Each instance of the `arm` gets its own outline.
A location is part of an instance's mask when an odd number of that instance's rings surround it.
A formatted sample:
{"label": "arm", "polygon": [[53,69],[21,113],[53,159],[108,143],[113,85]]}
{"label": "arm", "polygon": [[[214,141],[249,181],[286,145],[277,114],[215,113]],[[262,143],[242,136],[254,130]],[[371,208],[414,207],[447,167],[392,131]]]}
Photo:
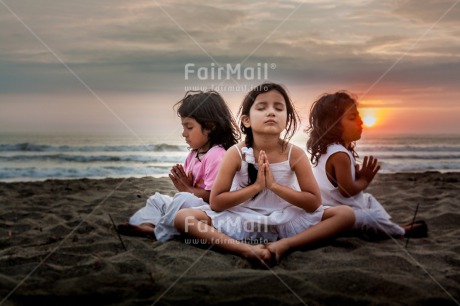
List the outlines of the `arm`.
{"label": "arm", "polygon": [[[210,205],[212,210],[220,212],[240,204],[251,198],[263,189],[264,183],[264,176],[260,174],[263,169],[259,163],[259,171],[257,181],[251,185],[236,191],[230,191],[231,186],[233,179],[241,164],[241,160],[236,148],[232,147],[226,153],[221,164],[218,174],[212,188],[210,198]],[[263,186],[261,183],[262,180]]]}
{"label": "arm", "polygon": [[292,170],[295,172],[300,188],[300,192],[289,187],[280,185],[274,181],[274,180],[268,165],[267,176],[267,188],[271,190],[276,194],[291,204],[301,208],[309,212],[314,212],[321,204],[321,196],[319,188],[311,170],[311,166],[305,153],[299,147],[294,146],[291,154],[291,158],[290,162]]}
{"label": "arm", "polygon": [[357,175],[356,179],[352,177],[351,168],[351,161],[348,155],[343,152],[338,152],[329,157],[326,167],[328,178],[335,178],[340,192],[344,197],[351,197],[366,189],[381,167],[377,163],[377,159],[371,156],[364,158],[363,164],[361,169],[357,169],[356,173]]}
{"label": "arm", "polygon": [[210,193],[212,193],[208,190],[203,189],[199,188],[192,187],[190,192],[194,194],[197,197],[202,198],[205,202],[209,203],[210,197]]}

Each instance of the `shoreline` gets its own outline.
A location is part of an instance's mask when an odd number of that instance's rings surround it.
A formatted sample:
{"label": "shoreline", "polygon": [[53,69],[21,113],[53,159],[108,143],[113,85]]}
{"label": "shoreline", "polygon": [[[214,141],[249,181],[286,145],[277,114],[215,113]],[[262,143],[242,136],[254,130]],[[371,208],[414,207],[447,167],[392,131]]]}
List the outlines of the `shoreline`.
{"label": "shoreline", "polygon": [[424,219],[429,227],[429,238],[410,239],[407,249],[403,248],[407,239],[370,240],[356,236],[343,236],[306,250],[292,252],[270,271],[252,268],[248,262],[236,256],[203,247],[191,246],[178,239],[162,243],[146,238],[121,236],[126,249],[122,246],[112,225],[109,215],[113,217],[115,224],[127,222],[130,215],[145,204],[146,199],[156,191],[171,195],[176,192],[169,178],[139,178],[50,180],[37,182],[0,183],[0,300],[4,299],[17,285],[22,283],[6,301],[5,305],[40,303],[53,304],[151,304],[160,298],[159,305],[180,303],[241,305],[243,303],[296,304],[303,302],[309,305],[346,303],[382,305],[391,304],[432,304],[455,305],[460,301],[460,248],[458,219],[460,221],[460,172],[443,173],[430,171],[421,173],[378,174],[368,191],[374,195],[388,211],[396,223],[402,223],[412,219],[416,204],[420,203],[417,219]]}
{"label": "shoreline", "polygon": [[[112,179],[116,180],[131,179],[145,179],[149,178],[160,179],[168,179],[168,175],[159,174],[161,175],[139,176],[115,177],[91,177],[69,178],[48,178],[37,180],[17,180],[13,179],[13,181],[0,180],[0,184],[4,183],[8,184],[13,183],[32,183],[36,182],[59,181],[67,181],[90,180],[99,180]],[[417,171],[413,171],[385,172],[379,172],[378,175],[405,175],[436,174],[442,174],[453,175],[460,174],[460,170],[450,169],[445,170],[431,170]]]}

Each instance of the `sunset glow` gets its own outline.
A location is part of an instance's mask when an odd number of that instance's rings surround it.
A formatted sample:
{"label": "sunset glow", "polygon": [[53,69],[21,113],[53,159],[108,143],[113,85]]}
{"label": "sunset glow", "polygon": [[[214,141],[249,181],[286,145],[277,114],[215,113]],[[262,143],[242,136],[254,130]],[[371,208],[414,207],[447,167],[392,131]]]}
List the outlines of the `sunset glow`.
{"label": "sunset glow", "polygon": [[377,121],[377,118],[375,116],[371,115],[368,115],[362,118],[362,119],[364,123],[365,126],[370,127],[374,125]]}

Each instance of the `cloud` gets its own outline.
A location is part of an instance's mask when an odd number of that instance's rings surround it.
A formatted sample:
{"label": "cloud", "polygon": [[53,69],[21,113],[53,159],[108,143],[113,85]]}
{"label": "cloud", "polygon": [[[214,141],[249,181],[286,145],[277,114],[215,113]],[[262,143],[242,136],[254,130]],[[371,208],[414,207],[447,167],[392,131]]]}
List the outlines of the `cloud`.
{"label": "cloud", "polygon": [[[441,25],[454,26],[460,24],[460,5],[456,4],[456,1],[448,0],[427,0],[423,1],[411,0],[400,0],[395,2],[394,12],[400,16],[409,20],[410,22],[426,24],[432,24],[447,12],[446,16],[440,20]],[[447,11],[451,8],[451,9],[448,13]]]}
{"label": "cloud", "polygon": [[[94,90],[106,92],[155,92],[178,91],[187,85],[216,83],[184,79],[184,65],[193,63],[198,67],[208,67],[215,60],[220,63],[236,65],[254,51],[244,66],[255,66],[259,63],[276,63],[276,69],[269,71],[270,79],[294,85],[327,86],[364,92],[388,69],[400,58],[404,57],[375,87],[370,94],[387,94],[391,92],[414,98],[416,94],[403,88],[441,88],[445,94],[456,90],[455,80],[459,80],[459,34],[451,25],[458,22],[454,16],[459,16],[457,7],[410,51],[412,46],[436,19],[451,5],[451,1],[399,1],[395,3],[378,1],[310,1],[305,3],[297,1],[239,1],[187,2],[182,0],[166,1],[83,1],[75,2],[44,0],[7,3],[28,26]],[[0,13],[0,29],[2,45],[0,51],[0,92],[13,93],[82,92],[84,88],[5,8]],[[241,83],[255,83],[259,81],[242,81]],[[442,94],[434,91],[432,96]]]}

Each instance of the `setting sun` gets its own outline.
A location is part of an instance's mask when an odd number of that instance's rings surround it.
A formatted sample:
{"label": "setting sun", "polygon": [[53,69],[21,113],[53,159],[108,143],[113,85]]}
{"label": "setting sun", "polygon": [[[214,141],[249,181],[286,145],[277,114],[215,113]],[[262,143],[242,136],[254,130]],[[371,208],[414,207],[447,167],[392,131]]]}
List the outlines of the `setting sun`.
{"label": "setting sun", "polygon": [[369,127],[374,127],[380,122],[379,118],[382,118],[383,114],[383,113],[382,109],[377,108],[373,108],[365,107],[359,110],[364,126]]}
{"label": "setting sun", "polygon": [[376,123],[377,119],[375,116],[371,115],[367,115],[362,118],[362,119],[365,126],[370,127],[374,125]]}

